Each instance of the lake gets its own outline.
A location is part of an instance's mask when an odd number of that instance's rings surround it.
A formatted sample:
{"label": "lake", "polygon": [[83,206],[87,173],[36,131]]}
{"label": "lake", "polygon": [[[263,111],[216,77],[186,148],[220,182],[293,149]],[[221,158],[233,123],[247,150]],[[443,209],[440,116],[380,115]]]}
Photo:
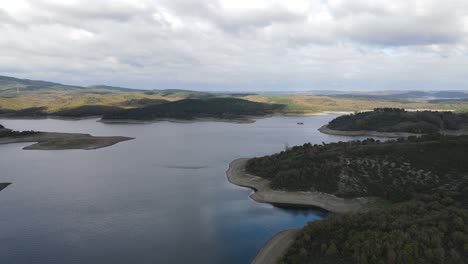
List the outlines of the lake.
{"label": "lake", "polygon": [[248,263],[264,243],[279,231],[287,228],[302,227],[306,222],[321,219],[327,215],[319,211],[307,209],[282,209],[266,204],[257,203],[248,197],[252,190],[229,184],[225,175],[229,162],[238,158],[271,154],[283,150],[287,145],[292,146],[308,142],[317,143],[349,140],[349,138],[321,134],[316,130],[336,115],[262,118],[251,124],[241,124],[217,122],[130,124],[102,124],[94,119],[71,121],[49,119],[39,120],[0,120],[0,124],[16,130],[30,130],[89,133],[104,136],[129,136],[137,139],[98,150],[75,150],[57,151],[21,150],[28,143],[0,145],[0,182],[13,182],[0,193],[0,263],[30,264],[71,263],[89,264],[100,263]]}

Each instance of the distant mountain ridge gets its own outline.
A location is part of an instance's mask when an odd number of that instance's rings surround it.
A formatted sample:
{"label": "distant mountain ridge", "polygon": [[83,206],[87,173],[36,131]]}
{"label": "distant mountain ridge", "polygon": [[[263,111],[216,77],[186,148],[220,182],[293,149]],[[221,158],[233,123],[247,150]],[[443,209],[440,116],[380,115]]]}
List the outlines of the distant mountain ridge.
{"label": "distant mountain ridge", "polygon": [[372,92],[365,93],[365,92],[348,93],[336,94],[330,94],[329,96],[340,98],[372,99],[375,100],[377,99],[384,100],[394,100],[417,99],[424,99],[428,100],[437,99],[463,99],[468,98],[468,92],[462,91],[418,91],[384,91],[376,93]]}
{"label": "distant mountain ridge", "polygon": [[98,94],[117,93],[143,93],[160,94],[164,96],[169,96],[183,94],[190,94],[195,97],[200,96],[204,96],[209,93],[186,90],[174,89],[151,90],[127,88],[105,85],[92,85],[84,87],[82,86],[71,85],[39,80],[23,79],[7,76],[0,76],[0,97],[8,97],[15,96],[18,94],[30,93],[34,94],[55,93],[94,93]]}

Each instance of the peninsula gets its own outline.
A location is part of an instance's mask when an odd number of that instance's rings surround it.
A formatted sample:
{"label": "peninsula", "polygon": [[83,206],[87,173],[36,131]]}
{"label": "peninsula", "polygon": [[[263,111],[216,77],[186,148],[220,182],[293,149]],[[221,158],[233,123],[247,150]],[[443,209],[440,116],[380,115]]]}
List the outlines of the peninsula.
{"label": "peninsula", "polygon": [[[258,254],[253,263],[310,263],[368,263],[410,263],[426,263],[435,258],[444,259],[446,263],[459,263],[467,257],[464,237],[468,221],[468,157],[465,153],[468,143],[468,136],[452,136],[433,134],[381,142],[373,139],[316,145],[304,144],[273,155],[250,159],[242,159],[232,162],[227,174],[230,182],[257,190],[251,197],[256,201],[287,205],[313,205],[338,213],[324,220],[309,223],[301,231],[289,230],[279,234],[267,243]],[[357,203],[354,201],[366,201],[370,198],[381,203]],[[436,237],[434,243],[427,243],[426,237]],[[386,245],[383,249],[375,245]]]}
{"label": "peninsula", "polygon": [[447,111],[442,112],[438,111],[408,111],[398,108],[377,108],[372,111],[360,112],[353,114],[339,116],[320,128],[319,131],[326,134],[346,136],[366,136],[399,137],[405,137],[413,135],[417,135],[435,133],[439,133],[447,135],[459,135],[468,134],[468,114],[464,113],[455,113]]}
{"label": "peninsula", "polygon": [[102,148],[111,146],[120,142],[134,139],[129,137],[111,136],[93,136],[88,134],[74,133],[39,132],[35,131],[16,131],[4,128],[2,125],[0,131],[0,144],[19,143],[33,142],[34,144],[24,147],[25,150],[63,150],[76,149],[89,150]]}

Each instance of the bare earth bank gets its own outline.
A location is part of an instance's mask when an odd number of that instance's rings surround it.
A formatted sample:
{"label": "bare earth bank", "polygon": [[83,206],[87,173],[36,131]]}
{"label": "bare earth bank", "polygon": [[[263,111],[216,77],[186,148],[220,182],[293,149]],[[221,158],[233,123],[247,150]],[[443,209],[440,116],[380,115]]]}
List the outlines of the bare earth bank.
{"label": "bare earth bank", "polygon": [[262,264],[277,263],[286,252],[288,248],[292,245],[295,239],[299,233],[301,229],[288,229],[278,233],[267,242],[260,250],[252,262],[252,264]]}
{"label": "bare earth bank", "polygon": [[22,148],[26,150],[65,150],[76,149],[89,150],[102,148],[114,145],[120,142],[134,139],[134,138],[114,136],[105,137],[101,136],[93,136],[89,134],[67,133],[43,132],[41,133],[26,136],[8,137],[0,138],[0,144],[35,142],[37,143]]}
{"label": "bare earth bank", "polygon": [[[381,200],[377,198],[366,197],[349,199],[340,198],[330,194],[315,192],[291,192],[274,190],[269,187],[270,181],[260,177],[246,173],[245,168],[248,158],[241,158],[233,161],[229,164],[229,168],[226,172],[228,181],[236,185],[249,188],[254,189],[254,193],[249,196],[254,200],[263,203],[279,204],[294,207],[300,206],[303,207],[316,207],[324,209],[331,212],[340,213],[356,212],[369,210],[378,207],[382,204]],[[283,231],[277,234],[260,249],[252,263],[259,264],[275,263],[283,255],[294,240],[300,230],[297,229]]]}
{"label": "bare earth bank", "polygon": [[299,191],[295,192],[284,191],[278,190],[274,190],[269,187],[271,181],[254,175],[249,174],[245,172],[245,166],[248,159],[246,158],[241,158],[231,162],[226,173],[229,181],[230,182],[236,185],[254,189],[256,191],[249,197],[258,202],[293,206],[310,207],[318,207],[334,213],[344,213],[360,211],[375,207],[378,203],[378,199],[374,198],[358,198],[348,199],[340,198],[330,194],[318,192]]}
{"label": "bare earth bank", "polygon": [[[330,129],[327,125],[324,125],[318,129],[322,133],[330,135],[347,136],[359,136],[382,137],[393,138],[402,137],[417,136],[421,136],[422,134],[402,132],[383,132],[363,130],[357,131],[343,131]],[[440,130],[439,133],[446,135],[451,135],[455,136],[468,134],[468,129],[461,129],[459,130]]]}

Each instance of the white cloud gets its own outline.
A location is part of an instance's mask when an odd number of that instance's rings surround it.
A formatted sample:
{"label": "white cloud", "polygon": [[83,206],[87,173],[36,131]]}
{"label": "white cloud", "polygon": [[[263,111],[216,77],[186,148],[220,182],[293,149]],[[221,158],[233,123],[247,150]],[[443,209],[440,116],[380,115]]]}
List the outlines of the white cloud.
{"label": "white cloud", "polygon": [[431,88],[450,89],[468,88],[468,81],[465,71],[467,64],[468,3],[463,0],[399,0],[389,1],[355,0],[319,0],[313,1],[291,0],[284,1],[250,0],[246,1],[236,0],[100,0],[3,0],[0,9],[0,73],[23,77],[44,79],[81,84],[104,83],[141,88],[164,88],[171,87],[205,89],[328,89],[332,88],[379,89]]}

